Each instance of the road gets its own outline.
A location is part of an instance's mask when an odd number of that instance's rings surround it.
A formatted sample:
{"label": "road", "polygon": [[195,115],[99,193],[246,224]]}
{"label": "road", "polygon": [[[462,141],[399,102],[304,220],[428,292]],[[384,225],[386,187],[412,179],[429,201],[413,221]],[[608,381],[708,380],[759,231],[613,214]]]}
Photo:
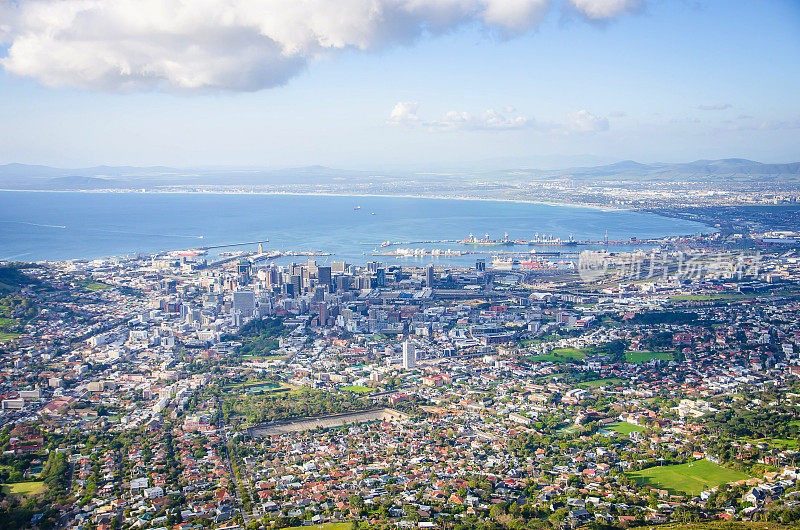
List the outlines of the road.
{"label": "road", "polygon": [[218,418],[217,430],[222,441],[222,446],[221,450],[227,467],[230,481],[234,485],[233,492],[233,496],[243,522],[242,526],[246,528],[250,521],[253,517],[244,511],[240,493],[241,486],[233,471],[232,464],[227,444],[228,440],[227,426],[223,422],[220,403],[217,397],[216,402],[217,410],[220,411]]}

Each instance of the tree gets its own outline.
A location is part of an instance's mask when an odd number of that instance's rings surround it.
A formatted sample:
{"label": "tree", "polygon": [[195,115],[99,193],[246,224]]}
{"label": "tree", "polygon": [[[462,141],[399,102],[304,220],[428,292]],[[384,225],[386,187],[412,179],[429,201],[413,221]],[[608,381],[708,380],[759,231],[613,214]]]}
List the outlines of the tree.
{"label": "tree", "polygon": [[349,504],[352,509],[359,511],[364,508],[364,501],[360,496],[356,495],[350,495],[348,499]]}

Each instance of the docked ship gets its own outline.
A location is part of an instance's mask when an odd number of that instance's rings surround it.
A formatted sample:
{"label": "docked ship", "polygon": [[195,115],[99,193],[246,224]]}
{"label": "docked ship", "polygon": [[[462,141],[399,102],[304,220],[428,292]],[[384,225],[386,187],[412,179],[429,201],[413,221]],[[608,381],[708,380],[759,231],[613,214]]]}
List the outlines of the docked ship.
{"label": "docked ship", "polygon": [[576,246],[578,243],[573,239],[573,235],[570,233],[569,239],[565,240],[549,235],[536,233],[532,239],[527,241],[527,245],[546,245],[569,246]]}
{"label": "docked ship", "polygon": [[471,233],[470,233],[468,237],[461,241],[462,244],[467,245],[494,246],[514,246],[514,241],[510,240],[507,233],[505,234],[503,239],[498,240],[490,239],[489,234],[485,234],[484,238],[478,238]]}
{"label": "docked ship", "polygon": [[492,262],[492,266],[494,269],[507,270],[511,270],[516,266],[520,265],[520,260],[511,258],[495,258]]}

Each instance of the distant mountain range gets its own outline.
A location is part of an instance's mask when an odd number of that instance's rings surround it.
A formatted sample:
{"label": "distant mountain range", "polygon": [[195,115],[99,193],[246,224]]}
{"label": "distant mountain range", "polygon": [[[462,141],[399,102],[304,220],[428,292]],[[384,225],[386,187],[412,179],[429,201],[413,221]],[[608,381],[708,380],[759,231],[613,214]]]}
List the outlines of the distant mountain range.
{"label": "distant mountain range", "polygon": [[474,179],[492,178],[498,182],[523,179],[544,180],[558,178],[589,180],[613,179],[635,181],[662,180],[684,180],[695,181],[727,179],[760,181],[793,180],[800,178],[800,162],[781,164],[762,163],[744,159],[731,158],[718,160],[699,160],[687,163],[662,163],[644,164],[629,160],[603,165],[557,169],[533,169],[525,167],[486,168],[468,170],[463,167],[432,173],[393,170],[389,174],[358,170],[349,170],[315,166],[280,169],[185,169],[165,167],[101,166],[78,169],[68,169],[37,165],[12,164],[0,165],[0,189],[52,190],[147,189],[168,186],[197,186],[206,185],[229,186],[302,186],[325,185],[336,187],[346,186],[348,182],[363,183],[373,181],[412,180],[430,182],[438,181],[467,184]]}

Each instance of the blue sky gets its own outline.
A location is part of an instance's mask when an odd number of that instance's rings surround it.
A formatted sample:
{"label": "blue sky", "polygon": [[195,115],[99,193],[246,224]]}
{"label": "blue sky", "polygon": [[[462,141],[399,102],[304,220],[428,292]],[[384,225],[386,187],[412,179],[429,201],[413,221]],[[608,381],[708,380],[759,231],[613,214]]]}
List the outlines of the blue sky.
{"label": "blue sky", "polygon": [[[252,28],[230,25],[188,58],[159,32],[129,31],[125,11],[99,25],[123,24],[125,29],[99,33],[79,21],[59,22],[64,42],[30,41],[30,35],[47,30],[36,20],[50,4],[45,0],[23,18],[26,0],[17,5],[5,4],[10,25],[0,24],[0,38],[5,41],[0,79],[0,163],[21,162],[75,167],[102,164],[197,166],[222,165],[273,167],[318,164],[355,168],[403,165],[429,167],[507,157],[518,159],[589,154],[610,160],[687,161],[702,158],[745,157],[767,162],[800,161],[800,2],[791,0],[737,1],[641,1],[629,0],[531,1],[534,8],[550,7],[546,14],[532,13],[522,28],[514,25],[514,14],[491,18],[483,11],[459,7],[444,23],[429,13],[389,26],[377,24],[373,33],[341,30],[339,17],[314,28],[314,43],[295,38],[290,19],[269,36],[285,48],[279,60],[263,50],[236,46]],[[206,37],[208,28],[187,30],[188,22],[166,32],[184,31],[182,44]],[[595,17],[578,6],[592,3],[616,8]],[[418,29],[420,25],[437,26],[437,36]],[[361,26],[357,9],[345,22]],[[218,56],[216,47],[232,49],[229,55]],[[286,48],[293,46],[293,56],[285,61]],[[154,49],[150,42],[166,43]]]}

